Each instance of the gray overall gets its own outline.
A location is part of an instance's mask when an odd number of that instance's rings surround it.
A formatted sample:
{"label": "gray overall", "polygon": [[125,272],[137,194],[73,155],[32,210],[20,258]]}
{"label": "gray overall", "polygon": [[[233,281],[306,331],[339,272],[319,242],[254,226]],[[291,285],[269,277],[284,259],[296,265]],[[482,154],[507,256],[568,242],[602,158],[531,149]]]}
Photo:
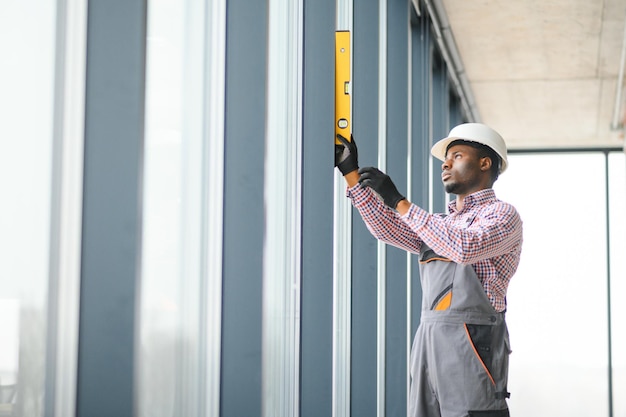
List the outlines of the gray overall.
{"label": "gray overall", "polygon": [[423,293],[421,319],[413,344],[411,355],[410,417],[470,417],[475,416],[508,417],[507,396],[508,359],[510,353],[508,332],[503,313],[497,313],[487,298],[482,285],[471,265],[460,265],[438,255],[424,243],[420,255],[421,284]]}

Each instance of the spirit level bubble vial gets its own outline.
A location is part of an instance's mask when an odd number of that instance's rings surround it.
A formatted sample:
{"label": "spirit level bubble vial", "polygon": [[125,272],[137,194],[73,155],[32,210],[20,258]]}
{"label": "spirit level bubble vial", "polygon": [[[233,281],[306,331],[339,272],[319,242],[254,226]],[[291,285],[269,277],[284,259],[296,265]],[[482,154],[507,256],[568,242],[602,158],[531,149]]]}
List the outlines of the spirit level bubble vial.
{"label": "spirit level bubble vial", "polygon": [[[335,75],[335,138],[338,133],[350,141],[352,128],[351,123],[351,103],[350,66],[351,62],[350,39],[350,31],[336,31],[336,44]],[[335,139],[336,144],[342,143]]]}

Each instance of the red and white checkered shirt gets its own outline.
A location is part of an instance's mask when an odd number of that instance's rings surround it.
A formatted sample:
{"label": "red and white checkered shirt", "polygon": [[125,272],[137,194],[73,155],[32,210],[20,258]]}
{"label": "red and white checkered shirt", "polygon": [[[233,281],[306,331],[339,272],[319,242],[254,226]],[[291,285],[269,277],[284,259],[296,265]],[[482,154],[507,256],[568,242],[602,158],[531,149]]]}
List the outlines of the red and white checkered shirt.
{"label": "red and white checkered shirt", "polygon": [[513,206],[496,198],[493,189],[484,189],[465,197],[462,211],[456,211],[456,201],[452,201],[448,207],[450,214],[446,216],[434,215],[413,204],[405,215],[401,215],[384,204],[372,190],[358,184],[347,190],[347,195],[361,215],[371,233],[378,239],[386,243],[418,254],[423,241],[438,254],[460,264],[471,264],[482,283],[485,291],[493,307],[500,312],[506,309],[506,294],[509,283],[519,264],[523,238],[522,233],[522,220]]}

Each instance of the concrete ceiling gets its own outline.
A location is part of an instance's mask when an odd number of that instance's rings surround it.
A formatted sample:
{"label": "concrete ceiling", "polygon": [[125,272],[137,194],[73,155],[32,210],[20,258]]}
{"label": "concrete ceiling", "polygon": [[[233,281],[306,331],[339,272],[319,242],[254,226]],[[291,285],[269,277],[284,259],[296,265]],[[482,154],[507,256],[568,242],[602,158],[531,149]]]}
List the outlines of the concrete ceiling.
{"label": "concrete ceiling", "polygon": [[[626,14],[626,0],[442,0],[475,99],[482,122],[492,126],[502,134],[511,149],[535,148],[621,147],[624,143],[623,131],[610,129],[616,101],[616,87],[620,64]],[[622,115],[626,106],[622,105]]]}

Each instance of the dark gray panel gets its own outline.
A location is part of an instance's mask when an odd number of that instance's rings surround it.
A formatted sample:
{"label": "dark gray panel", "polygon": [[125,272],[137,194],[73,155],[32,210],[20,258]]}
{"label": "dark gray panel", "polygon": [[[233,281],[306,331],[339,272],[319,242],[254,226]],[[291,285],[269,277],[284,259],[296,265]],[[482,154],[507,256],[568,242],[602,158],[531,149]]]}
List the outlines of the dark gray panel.
{"label": "dark gray panel", "polygon": [[84,181],[83,221],[78,370],[77,379],[77,415],[87,417],[97,416],[132,417],[134,408],[135,330],[137,294],[141,255],[141,187],[143,140],[146,33],[146,2],[141,0],[92,0],[88,7]]}
{"label": "dark gray panel", "polygon": [[304,2],[304,78],[303,111],[303,169],[302,248],[301,335],[301,393],[300,404],[302,417],[332,416],[332,350],[333,274],[333,222],[334,96],[333,92],[334,78],[334,56],[335,0],[313,0]]}
{"label": "dark gray panel", "polygon": [[412,201],[421,207],[428,208],[429,191],[428,187],[429,161],[431,157],[430,152],[430,126],[429,107],[430,103],[429,96],[431,87],[430,83],[431,61],[430,49],[432,41],[428,18],[424,16],[415,16],[411,28],[411,47],[412,79],[411,94],[412,112],[411,117],[412,133],[412,168],[413,176]]}
{"label": "dark gray panel", "polygon": [[[412,202],[420,207],[428,209],[429,205],[429,173],[430,147],[430,121],[429,112],[430,70],[431,66],[430,53],[432,39],[428,20],[424,10],[422,16],[417,16],[413,11],[411,33],[412,84],[411,89],[412,111],[411,118],[412,134]],[[421,315],[421,298],[422,294],[420,282],[418,257],[414,255],[411,259],[412,283],[411,306],[411,338],[415,334]]]}
{"label": "dark gray panel", "polygon": [[460,99],[457,95],[451,92],[449,102],[449,113],[450,111],[449,120],[449,129],[464,122],[463,112],[461,104]]}
{"label": "dark gray panel", "polygon": [[[432,115],[432,123],[433,143],[446,136],[449,131],[449,108],[448,103],[449,97],[447,69],[445,62],[436,48],[433,52],[432,79],[432,93],[431,97]],[[446,212],[446,195],[441,180],[441,161],[434,159],[433,170],[433,212]]]}
{"label": "dark gray panel", "polygon": [[[368,231],[359,215],[354,210],[352,241],[352,314],[351,387],[351,415],[362,417],[376,416],[376,352],[377,334],[376,330],[377,310],[377,242]],[[359,150],[359,162],[361,167],[377,165],[378,145],[378,26],[378,0],[362,0],[354,3],[353,28],[353,131]]]}
{"label": "dark gray panel", "polygon": [[[392,1],[387,3],[387,171],[402,194],[407,192],[407,167],[408,85],[408,36],[411,1]],[[385,400],[386,416],[391,417],[406,416],[406,391],[407,371],[406,348],[407,308],[406,298],[407,255],[406,251],[387,245],[386,264],[386,319]]]}
{"label": "dark gray panel", "polygon": [[262,288],[264,219],[264,143],[266,104],[267,1],[229,0],[227,10],[226,96],[226,120],[224,214],[223,279],[223,309],[221,415],[225,417],[252,417],[261,415]]}

